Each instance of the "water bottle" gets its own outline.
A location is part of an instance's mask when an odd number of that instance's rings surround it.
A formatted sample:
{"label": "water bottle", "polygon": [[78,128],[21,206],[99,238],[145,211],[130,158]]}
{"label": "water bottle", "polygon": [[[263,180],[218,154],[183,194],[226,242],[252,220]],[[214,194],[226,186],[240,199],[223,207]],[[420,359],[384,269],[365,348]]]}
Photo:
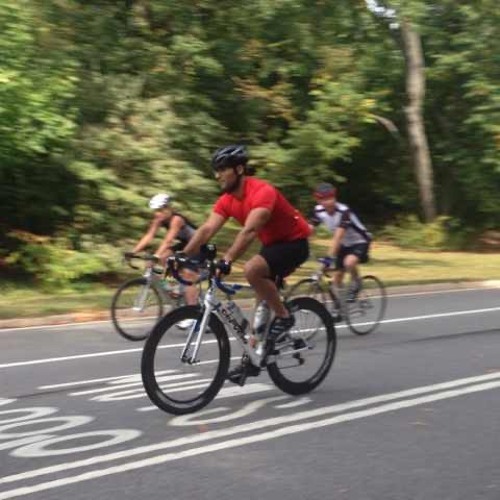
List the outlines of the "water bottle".
{"label": "water bottle", "polygon": [[160,282],[161,286],[165,292],[170,293],[174,298],[178,298],[181,294],[181,288],[179,283],[175,279],[168,277],[167,278],[161,279]]}
{"label": "water bottle", "polygon": [[258,305],[255,311],[253,323],[253,329],[258,339],[262,341],[270,316],[270,309],[266,301],[261,301]]}
{"label": "water bottle", "polygon": [[249,323],[238,306],[234,301],[228,301],[225,307],[221,311],[226,320],[231,324],[236,332],[243,338],[247,329],[248,329]]}
{"label": "water bottle", "polygon": [[163,290],[168,291],[170,287],[168,280],[165,278],[161,278],[159,281],[160,286]]}

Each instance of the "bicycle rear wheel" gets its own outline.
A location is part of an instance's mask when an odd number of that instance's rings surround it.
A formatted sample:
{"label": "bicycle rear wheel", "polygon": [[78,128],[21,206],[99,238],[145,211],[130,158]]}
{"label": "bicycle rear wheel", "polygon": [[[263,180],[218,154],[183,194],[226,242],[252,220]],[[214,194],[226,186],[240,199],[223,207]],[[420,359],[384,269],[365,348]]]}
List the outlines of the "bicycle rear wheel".
{"label": "bicycle rear wheel", "polygon": [[143,277],[132,279],[122,284],[113,297],[111,308],[111,316],[113,324],[120,335],[129,340],[136,341],[144,340],[163,313],[163,301],[160,293],[154,285]]}
{"label": "bicycle rear wheel", "polygon": [[386,290],[382,282],[376,277],[372,275],[368,275],[361,278],[361,287],[353,303],[346,302],[345,307],[346,322],[352,332],[358,335],[366,335],[374,331],[380,323],[385,313],[387,302]]}
{"label": "bicycle rear wheel", "polygon": [[276,353],[272,355],[272,361],[267,363],[268,374],[276,386],[285,392],[294,395],[298,395],[310,392],[314,389],[324,380],[330,369],[334,359],[336,348],[336,338],[335,325],[331,316],[324,306],[318,301],[309,297],[299,297],[289,300],[287,304],[295,318],[295,325],[290,331],[286,340],[274,346]]}
{"label": "bicycle rear wheel", "polygon": [[[177,415],[192,413],[206,406],[217,394],[225,381],[230,361],[230,346],[226,331],[220,320],[212,313],[207,330],[203,335],[197,361],[193,364],[188,361],[198,337],[202,314],[200,306],[183,306],[167,314],[154,328],[145,344],[142,357],[141,370],[143,385],[150,399],[157,407],[166,412]],[[192,325],[185,329],[181,324],[190,320]]]}

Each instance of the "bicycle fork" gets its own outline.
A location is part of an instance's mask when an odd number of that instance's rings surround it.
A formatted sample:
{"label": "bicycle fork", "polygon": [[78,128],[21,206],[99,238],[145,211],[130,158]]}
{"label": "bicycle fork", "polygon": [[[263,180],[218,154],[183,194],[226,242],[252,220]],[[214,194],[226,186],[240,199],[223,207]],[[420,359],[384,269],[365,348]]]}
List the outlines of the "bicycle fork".
{"label": "bicycle fork", "polygon": [[151,272],[146,271],[143,276],[146,280],[146,284],[141,288],[137,296],[134,301],[132,309],[136,311],[142,312],[145,308],[147,296],[152,285],[152,281]]}
{"label": "bicycle fork", "polygon": [[[214,309],[214,305],[210,299],[210,292],[208,292],[205,297],[203,306],[202,307],[202,312],[201,321],[197,320],[190,330],[180,357],[182,362],[190,364],[199,363],[198,354],[201,344],[202,338],[207,328],[210,316]],[[191,349],[191,345],[194,339],[196,337],[193,349]]]}

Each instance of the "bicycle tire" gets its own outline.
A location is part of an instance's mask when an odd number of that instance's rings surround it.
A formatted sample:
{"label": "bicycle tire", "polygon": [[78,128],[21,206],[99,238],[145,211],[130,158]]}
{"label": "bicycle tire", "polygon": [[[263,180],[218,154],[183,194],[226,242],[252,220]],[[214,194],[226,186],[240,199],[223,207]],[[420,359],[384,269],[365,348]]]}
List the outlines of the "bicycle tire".
{"label": "bicycle tire", "polygon": [[301,280],[292,286],[285,296],[286,300],[301,296],[306,296],[314,298],[323,304],[330,313],[336,322],[340,320],[341,314],[341,304],[337,296],[329,290],[327,292],[315,278],[306,278]]}
{"label": "bicycle tire", "polygon": [[[380,279],[372,275],[366,275],[361,278],[361,287],[353,304],[345,303],[345,310],[346,322],[350,330],[357,335],[363,336],[373,332],[379,325],[385,313],[387,302],[387,296],[385,287]],[[374,307],[378,307],[372,317],[368,315],[368,311],[374,309]]]}
{"label": "bicycle tire", "polygon": [[[135,341],[140,341],[146,339],[153,327],[163,314],[164,304],[162,296],[154,284],[149,284],[144,276],[126,281],[118,288],[113,297],[111,307],[111,316],[112,322],[116,330],[120,335],[128,340]],[[119,312],[123,310],[120,303],[127,304],[128,298],[126,300],[127,293],[137,287],[138,291],[131,294],[131,298],[137,299],[137,294],[144,292],[138,289],[146,286],[150,286],[145,292],[146,293],[145,302],[151,297],[153,301],[149,311],[144,311],[143,306],[140,306],[140,310],[136,311],[128,305],[127,312],[123,317]],[[140,324],[134,323],[134,320],[142,322]]]}
{"label": "bicycle tire", "polygon": [[[215,314],[211,314],[208,326],[210,330],[204,334],[208,337],[206,341],[218,356],[218,360],[208,360],[204,363],[190,364],[181,360],[176,354],[183,349],[186,341],[179,343],[175,337],[179,323],[185,320],[200,320],[202,313],[200,306],[189,305],[175,309],[162,318],[155,326],[145,344],[141,362],[141,371],[142,381],[147,394],[153,404],[165,412],[176,415],[192,413],[206,406],[215,398],[225,381],[230,363],[230,345],[227,333],[221,321]],[[196,370],[209,369],[213,364],[217,364],[213,374],[210,379],[196,378]],[[198,381],[208,381],[207,387],[194,396],[190,392],[199,389]],[[173,337],[172,349],[166,349],[166,344],[159,345],[166,336]],[[165,376],[164,368],[168,368],[169,383],[162,386]],[[179,397],[179,392],[185,392],[187,399],[182,401]],[[174,362],[178,362],[179,370],[175,370]],[[187,370],[195,370],[195,375],[186,372]],[[202,345],[199,354],[203,354],[204,345]],[[165,355],[165,362],[160,358]]]}
{"label": "bicycle tire", "polygon": [[[325,307],[318,301],[309,297],[296,297],[287,302],[287,305],[295,316],[296,320],[296,324],[290,332],[291,337],[304,338],[308,343],[308,339],[313,338],[317,341],[317,334],[312,335],[300,333],[299,314],[304,311],[308,313],[305,316],[308,322],[311,315],[317,316],[323,325],[324,329],[324,341],[326,349],[324,357],[320,362],[319,368],[311,375],[307,375],[304,380],[292,380],[291,376],[287,374],[286,366],[282,367],[279,363],[282,356],[285,361],[286,352],[281,352],[275,355],[273,361],[267,365],[268,374],[275,385],[284,392],[293,395],[301,395],[312,391],[323,381],[329,372],[334,360],[336,348],[336,333],[334,321]],[[294,354],[290,356],[298,360],[298,365],[294,368],[298,368],[299,376],[307,362],[302,359],[302,363]],[[277,344],[274,349],[281,349]],[[303,329],[307,332],[309,326]],[[311,351],[315,348],[309,348]]]}

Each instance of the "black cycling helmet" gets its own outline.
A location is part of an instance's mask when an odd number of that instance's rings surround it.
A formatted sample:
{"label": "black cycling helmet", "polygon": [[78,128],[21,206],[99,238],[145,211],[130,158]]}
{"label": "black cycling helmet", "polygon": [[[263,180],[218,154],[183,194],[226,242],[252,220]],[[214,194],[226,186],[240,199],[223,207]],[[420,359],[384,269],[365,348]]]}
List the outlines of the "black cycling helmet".
{"label": "black cycling helmet", "polygon": [[212,158],[212,167],[215,171],[222,168],[233,167],[240,165],[246,166],[248,159],[248,155],[246,150],[243,145],[229,145],[220,148],[215,152]]}

